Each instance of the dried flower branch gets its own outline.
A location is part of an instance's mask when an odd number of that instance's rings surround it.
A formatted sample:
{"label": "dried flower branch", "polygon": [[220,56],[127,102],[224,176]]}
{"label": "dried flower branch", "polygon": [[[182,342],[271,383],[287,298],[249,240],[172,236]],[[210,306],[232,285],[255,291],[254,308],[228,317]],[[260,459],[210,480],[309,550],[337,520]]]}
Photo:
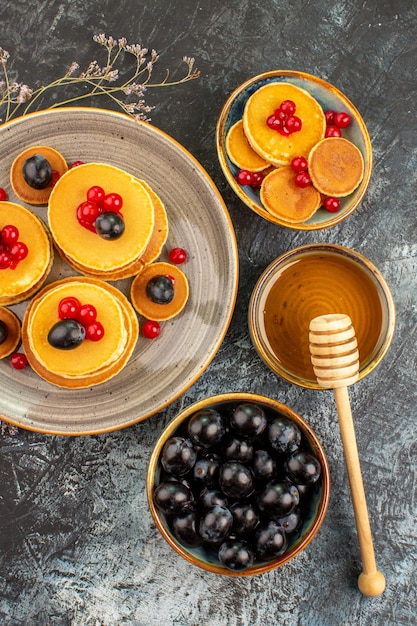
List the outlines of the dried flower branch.
{"label": "dried flower branch", "polygon": [[[169,80],[170,74],[169,69],[162,80],[158,82],[151,82],[152,72],[160,57],[154,49],[150,50],[138,44],[129,44],[125,38],[115,39],[104,34],[94,35],[92,39],[106,50],[106,60],[102,66],[95,59],[89,63],[86,69],[81,71],[78,63],[74,61],[63,76],[44,86],[34,89],[23,83],[11,82],[7,69],[7,62],[10,56],[8,52],[0,47],[0,71],[3,75],[0,79],[0,111],[4,109],[4,117],[0,121],[5,122],[19,115],[23,115],[40,107],[45,95],[58,89],[63,89],[67,97],[47,107],[54,108],[70,104],[75,104],[90,98],[105,96],[113,102],[120,109],[137,120],[150,121],[149,114],[154,107],[146,104],[144,95],[148,89],[181,84],[199,77],[200,73],[194,66],[194,58],[182,57],[188,71],[178,80]],[[121,69],[115,65],[130,56],[134,57],[134,65],[127,79],[122,77]],[[68,97],[68,89],[72,94]]]}

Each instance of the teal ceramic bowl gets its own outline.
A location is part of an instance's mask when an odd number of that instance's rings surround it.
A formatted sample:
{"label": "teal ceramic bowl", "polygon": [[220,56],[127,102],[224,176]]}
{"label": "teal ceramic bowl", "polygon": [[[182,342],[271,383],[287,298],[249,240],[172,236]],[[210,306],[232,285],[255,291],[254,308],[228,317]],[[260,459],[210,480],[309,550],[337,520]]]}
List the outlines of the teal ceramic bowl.
{"label": "teal ceramic bowl", "polygon": [[[326,81],[312,75],[297,71],[285,70],[267,71],[248,80],[234,90],[225,103],[218,119],[216,130],[216,143],[219,162],[227,181],[236,194],[248,207],[268,221],[297,230],[316,230],[328,228],[343,221],[359,207],[368,187],[372,170],[372,151],[370,137],[365,124],[359,112],[346,96],[335,87]],[[272,82],[286,82],[302,88],[315,98],[324,110],[344,111],[350,114],[351,123],[343,132],[343,136],[353,142],[361,151],[364,161],[364,174],[360,184],[353,193],[341,199],[341,206],[339,212],[331,213],[320,207],[313,216],[305,222],[297,224],[289,223],[269,213],[263,206],[260,199],[259,190],[246,186],[242,187],[235,179],[239,169],[229,158],[226,149],[226,137],[231,127],[242,118],[245,106],[249,98],[255,91]]]}
{"label": "teal ceramic bowl", "polygon": [[[303,551],[316,535],[325,517],[329,501],[330,487],[330,479],[327,459],[320,441],[310,426],[293,410],[277,401],[264,396],[248,393],[229,393],[206,398],[189,406],[174,418],[163,431],[155,446],[150,459],[147,476],[147,495],[150,511],[156,525],[162,536],[174,551],[190,563],[207,571],[227,576],[250,576],[267,572],[283,565]],[[202,409],[215,409],[225,416],[229,415],[234,407],[242,403],[253,403],[261,407],[269,420],[277,416],[283,416],[293,421],[301,429],[303,450],[314,455],[320,464],[321,472],[319,480],[311,485],[303,496],[303,521],[301,527],[294,533],[288,535],[288,544],[284,553],[268,561],[255,560],[251,566],[241,571],[235,571],[222,565],[218,558],[218,546],[207,545],[192,547],[178,540],[173,531],[171,518],[160,511],[154,502],[154,493],[157,486],[166,478],[161,462],[161,454],[167,440],[174,436],[185,436],[188,422],[194,414]]]}

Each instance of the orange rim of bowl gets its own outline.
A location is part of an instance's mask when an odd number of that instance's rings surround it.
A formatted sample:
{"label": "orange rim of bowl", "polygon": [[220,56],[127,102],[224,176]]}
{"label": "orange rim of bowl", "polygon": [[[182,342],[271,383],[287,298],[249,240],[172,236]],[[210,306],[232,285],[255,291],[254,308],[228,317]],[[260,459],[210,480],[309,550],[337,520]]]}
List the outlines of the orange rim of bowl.
{"label": "orange rim of bowl", "polygon": [[338,244],[310,244],[295,248],[285,253],[273,261],[263,272],[255,285],[250,299],[248,311],[248,324],[252,341],[259,355],[275,374],[287,381],[305,388],[320,390],[324,389],[316,382],[308,379],[302,379],[286,369],[281,367],[278,360],[269,348],[262,335],[260,320],[263,313],[263,298],[267,287],[273,284],[276,271],[288,263],[305,254],[317,251],[330,252],[335,252],[349,258],[353,262],[359,265],[363,270],[367,271],[377,286],[382,305],[386,312],[386,327],[382,339],[377,347],[376,352],[372,359],[359,370],[358,380],[362,379],[375,370],[384,358],[391,345],[395,330],[396,316],[395,302],[389,286],[382,274],[367,258],[358,252]]}
{"label": "orange rim of bowl", "polygon": [[[264,573],[280,567],[302,552],[318,533],[326,514],[330,496],[330,475],[328,461],[322,445],[314,432],[304,419],[289,407],[271,398],[253,393],[238,393],[232,392],[209,397],[190,405],[176,416],[163,430],[152,452],[149,462],[146,483],[148,505],[155,524],[163,537],[173,550],[191,564],[209,572],[233,577],[252,576]],[[322,489],[315,519],[306,535],[287,552],[271,561],[252,566],[246,570],[240,571],[233,571],[219,565],[201,560],[174,540],[153,502],[153,493],[155,485],[155,476],[160,455],[165,442],[193,413],[208,406],[223,404],[237,401],[259,403],[275,411],[279,411],[297,423],[320,462],[322,470]]]}
{"label": "orange rim of bowl", "polygon": [[[227,181],[240,200],[256,213],[268,221],[296,230],[318,230],[328,228],[341,222],[354,212],[360,204],[367,190],[371,177],[373,161],[372,148],[369,133],[362,117],[355,105],[338,89],[323,79],[304,72],[291,70],[272,70],[250,78],[235,89],[228,98],[222,108],[216,126],[216,145],[219,162]],[[337,97],[348,107],[353,114],[356,122],[363,137],[365,154],[363,155],[365,165],[363,178],[356,192],[357,197],[350,207],[341,213],[333,213],[328,219],[318,223],[306,223],[294,224],[274,216],[256,202],[249,197],[237,182],[229,167],[225,145],[225,128],[229,112],[233,104],[246,89],[263,80],[277,77],[292,77],[310,81],[324,88]]]}

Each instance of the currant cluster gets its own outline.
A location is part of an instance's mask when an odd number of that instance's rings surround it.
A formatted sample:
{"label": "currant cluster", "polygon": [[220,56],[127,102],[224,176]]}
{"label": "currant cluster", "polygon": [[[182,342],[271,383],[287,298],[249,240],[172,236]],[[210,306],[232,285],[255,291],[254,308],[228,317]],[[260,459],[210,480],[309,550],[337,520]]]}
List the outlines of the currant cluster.
{"label": "currant cluster", "polygon": [[6,225],[1,229],[0,236],[0,269],[15,269],[21,260],[27,257],[28,253],[28,248],[25,243],[19,240],[19,231],[17,227],[13,225]]}
{"label": "currant cluster", "polygon": [[311,492],[320,485],[321,467],[319,460],[310,452],[305,438],[297,424],[292,420],[275,411],[268,414],[257,404],[248,402],[235,405],[226,411],[207,408],[194,413],[185,425],[165,442],[160,457],[160,479],[153,493],[154,504],[166,517],[173,534],[180,543],[187,547],[204,546],[210,556],[226,568],[237,571],[246,569],[256,562],[267,562],[285,553],[308,517]]}
{"label": "currant cluster", "polygon": [[[308,163],[304,156],[297,156],[292,159],[291,166],[295,173],[294,183],[299,187],[302,188],[312,185],[312,181],[308,171]],[[340,208],[340,202],[339,198],[332,196],[323,198],[323,207],[330,212],[337,212]]]}
{"label": "currant cluster", "polygon": [[243,169],[238,171],[236,179],[239,184],[243,186],[250,186],[255,189],[260,188],[263,180],[264,176],[261,172],[254,172],[247,170]]}
{"label": "currant cluster", "polygon": [[291,100],[284,100],[274,112],[274,113],[267,118],[266,123],[268,127],[276,131],[283,136],[287,136],[302,129],[302,122],[300,118],[295,115],[296,109],[296,104]]}
{"label": "currant cluster", "polygon": [[326,110],[325,113],[326,122],[326,126],[325,137],[342,137],[342,129],[346,128],[350,125],[351,121],[350,115],[346,112],[342,111],[337,113],[332,110]]}
{"label": "currant cluster", "polygon": [[123,200],[120,194],[112,192],[106,194],[103,188],[97,184],[87,189],[86,200],[77,207],[76,214],[78,222],[85,228],[107,240],[112,240],[117,239],[123,234],[125,227],[124,221],[121,212]]}
{"label": "currant cluster", "polygon": [[48,334],[48,342],[53,347],[65,350],[76,348],[86,339],[93,341],[98,341],[102,339],[104,335],[104,327],[97,319],[97,309],[91,304],[81,304],[79,300],[75,297],[70,296],[64,298],[59,302],[58,309],[58,314],[59,320],[50,330]]}

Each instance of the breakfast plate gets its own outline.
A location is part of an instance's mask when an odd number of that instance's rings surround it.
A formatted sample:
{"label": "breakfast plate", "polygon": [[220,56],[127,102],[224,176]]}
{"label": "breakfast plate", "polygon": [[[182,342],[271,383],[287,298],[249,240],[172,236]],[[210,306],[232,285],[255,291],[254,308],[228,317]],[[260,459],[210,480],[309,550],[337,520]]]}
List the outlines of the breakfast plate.
{"label": "breakfast plate", "polygon": [[[187,259],[181,267],[189,282],[190,292],[186,307],[178,316],[162,324],[160,336],[151,341],[140,335],[132,356],[125,368],[113,379],[91,388],[68,390],[57,387],[43,380],[30,369],[14,370],[6,359],[0,360],[0,414],[6,421],[33,431],[64,435],[82,435],[112,431],[142,421],[166,407],[191,386],[206,369],[220,346],[229,325],[235,304],[238,280],[238,264],[237,247],[232,222],[220,194],[201,164],[174,139],[147,123],[134,121],[124,114],[92,108],[70,107],[34,113],[9,122],[0,128],[2,155],[0,166],[0,187],[5,188],[10,201],[20,203],[11,189],[9,173],[13,161],[23,148],[32,145],[48,145],[61,152],[69,164],[75,161],[108,163],[124,170],[148,183],[164,203],[168,216],[169,234],[159,260],[168,261],[169,249],[180,247],[187,251]],[[56,252],[55,260],[47,283],[75,274]],[[131,278],[111,283],[128,295]],[[10,307],[21,319],[28,301]],[[46,207],[32,207],[30,209],[46,221]]]}

